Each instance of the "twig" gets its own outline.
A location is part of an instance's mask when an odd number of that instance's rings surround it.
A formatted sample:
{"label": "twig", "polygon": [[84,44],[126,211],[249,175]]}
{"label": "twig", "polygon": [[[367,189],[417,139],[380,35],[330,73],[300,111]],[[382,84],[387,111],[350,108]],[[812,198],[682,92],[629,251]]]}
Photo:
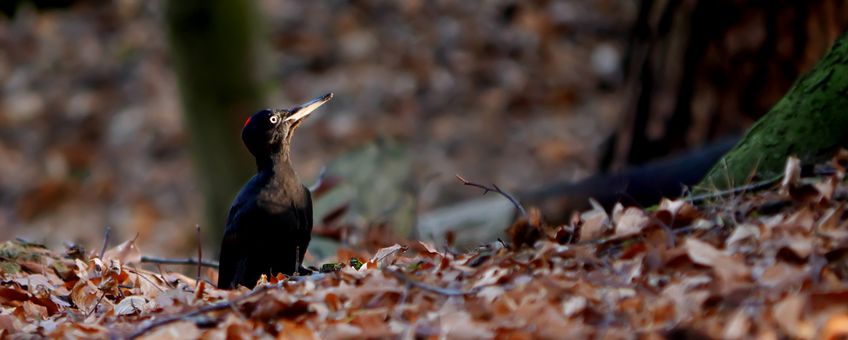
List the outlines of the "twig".
{"label": "twig", "polygon": [[320,171],[316,180],[307,189],[311,192],[315,192],[321,185],[326,175],[326,166],[323,166]]}
{"label": "twig", "polygon": [[[133,273],[140,277],[152,285],[156,288],[161,292],[164,292],[164,290],[151,280],[138,271],[138,269],[128,267],[132,273]],[[164,275],[163,277],[163,283],[164,281],[167,286],[167,282],[164,279]]]}
{"label": "twig", "polygon": [[156,266],[159,272],[159,274],[163,282],[170,288],[176,288],[175,286],[168,282],[165,276],[160,264],[156,262]]}
{"label": "twig", "polygon": [[477,289],[473,289],[470,291],[465,291],[454,289],[432,286],[416,280],[405,274],[395,270],[389,269],[385,269],[385,272],[404,282],[409,285],[414,286],[420,289],[434,293],[446,296],[459,296],[472,295],[477,293]]}
{"label": "twig", "polygon": [[711,193],[692,196],[684,199],[684,200],[693,204],[697,204],[707,200],[725,197],[747,192],[748,191],[755,191],[765,189],[779,182],[783,176],[781,175],[765,180],[745,185]]}
{"label": "twig", "polygon": [[253,297],[273,289],[281,288],[286,280],[280,280],[277,284],[271,285],[267,285],[257,288],[250,292],[231,300],[225,300],[190,311],[157,320],[145,326],[138,329],[126,337],[128,339],[134,339],[154,329],[171,323],[198,315],[218,310],[230,308],[235,304],[239,303]]}
{"label": "twig", "polygon": [[102,293],[100,297],[97,302],[90,311],[86,314],[86,318],[87,318],[93,314],[99,306],[106,294],[106,292],[100,292]]}
{"label": "twig", "polygon": [[464,185],[476,187],[480,188],[484,190],[483,194],[490,192],[495,192],[500,194],[506,198],[521,212],[522,216],[527,216],[526,210],[523,206],[515,197],[508,193],[504,191],[495,184],[493,182],[492,187],[490,187],[472,182],[467,180],[458,174],[455,174],[456,178],[464,184]]}
{"label": "twig", "polygon": [[201,277],[202,262],[202,242],[201,238],[200,225],[196,223],[195,227],[196,231],[197,247],[198,252],[197,269],[196,284],[199,285]]}
{"label": "twig", "polygon": [[200,262],[195,259],[191,258],[181,259],[172,259],[155,257],[147,256],[142,256],[140,262],[145,263],[163,264],[178,265],[197,265],[214,268],[218,268],[219,264],[214,261],[205,260]]}
{"label": "twig", "polygon": [[103,245],[100,252],[99,257],[100,258],[102,259],[107,249],[111,231],[111,227],[106,225],[106,229],[104,233],[104,240]]}
{"label": "twig", "polygon": [[295,250],[296,251],[295,256],[295,269],[294,276],[298,276],[300,273],[300,266],[301,268],[299,256],[300,256],[300,246],[298,245]]}

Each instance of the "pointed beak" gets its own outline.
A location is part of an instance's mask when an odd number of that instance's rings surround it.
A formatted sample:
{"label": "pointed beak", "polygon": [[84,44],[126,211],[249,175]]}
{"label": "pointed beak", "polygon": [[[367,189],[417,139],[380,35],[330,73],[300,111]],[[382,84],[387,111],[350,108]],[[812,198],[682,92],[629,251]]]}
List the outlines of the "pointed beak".
{"label": "pointed beak", "polygon": [[319,107],[329,101],[333,97],[333,93],[329,93],[322,96],[313,99],[306,103],[294,108],[290,110],[289,116],[285,118],[285,121],[292,121],[297,122],[301,120],[310,114]]}

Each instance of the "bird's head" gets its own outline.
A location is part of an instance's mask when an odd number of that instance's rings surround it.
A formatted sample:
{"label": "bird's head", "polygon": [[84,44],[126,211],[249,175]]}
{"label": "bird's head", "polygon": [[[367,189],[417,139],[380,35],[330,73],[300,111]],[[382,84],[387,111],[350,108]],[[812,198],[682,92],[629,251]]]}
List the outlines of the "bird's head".
{"label": "bird's head", "polygon": [[274,154],[287,153],[293,133],[306,116],[328,101],[333,97],[333,93],[328,94],[315,98],[304,104],[288,109],[265,109],[254,114],[245,121],[242,133],[242,139],[247,148],[257,159],[266,158]]}

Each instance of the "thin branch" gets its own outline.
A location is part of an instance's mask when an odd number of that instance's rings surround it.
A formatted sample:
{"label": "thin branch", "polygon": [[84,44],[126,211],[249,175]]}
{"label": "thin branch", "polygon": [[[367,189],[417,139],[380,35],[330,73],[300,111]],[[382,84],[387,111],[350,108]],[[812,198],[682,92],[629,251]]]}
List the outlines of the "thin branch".
{"label": "thin branch", "polygon": [[176,286],[175,286],[168,282],[168,281],[165,276],[161,266],[159,263],[156,263],[156,266],[158,270],[162,281],[170,288],[176,288]]}
{"label": "thin branch", "polygon": [[111,231],[111,227],[106,225],[106,229],[104,233],[104,240],[99,256],[102,259],[107,249]]}
{"label": "thin branch", "polygon": [[323,166],[320,171],[316,180],[307,189],[311,192],[315,192],[321,185],[326,175],[326,166]]}
{"label": "thin branch", "polygon": [[93,314],[99,306],[104,298],[106,294],[106,292],[101,292],[101,296],[91,310],[86,314],[86,318],[87,318]]}
{"label": "thin branch", "polygon": [[409,285],[414,286],[420,289],[441,295],[448,296],[459,296],[472,295],[477,293],[478,289],[473,289],[470,291],[465,291],[454,289],[432,286],[416,280],[405,274],[395,270],[390,269],[386,269],[383,271]]}
{"label": "thin branch", "polygon": [[783,176],[781,175],[765,180],[741,186],[715,192],[692,196],[684,199],[684,200],[693,204],[697,204],[707,200],[731,196],[751,191],[756,191],[765,189],[779,182]]}
{"label": "thin branch", "polygon": [[300,247],[301,246],[297,245],[295,251],[295,267],[294,265],[295,271],[293,276],[298,276],[300,273],[300,266],[301,268],[299,256],[300,256]]}
{"label": "thin branch", "polygon": [[465,185],[480,188],[484,190],[483,194],[490,192],[495,192],[501,195],[506,198],[521,212],[522,216],[527,216],[527,212],[523,206],[515,197],[499,188],[496,184],[492,184],[492,187],[490,187],[472,182],[467,180],[458,174],[456,174],[455,177]]}
{"label": "thin branch", "polygon": [[202,259],[202,242],[201,238],[200,225],[196,223],[195,227],[196,231],[197,246],[198,256],[197,265],[197,269],[196,284],[199,285],[201,279]]}
{"label": "thin branch", "polygon": [[199,315],[218,310],[227,309],[236,304],[264,293],[272,289],[276,289],[281,287],[287,280],[280,280],[277,284],[271,285],[267,285],[257,288],[250,292],[231,300],[225,300],[190,311],[157,320],[145,326],[138,329],[126,337],[129,339],[133,339],[141,336],[154,329],[177,321],[187,319],[197,315]]}
{"label": "thin branch", "polygon": [[[138,269],[130,267],[127,267],[131,273],[133,273],[140,277],[152,285],[156,288],[161,292],[165,292],[159,285],[155,283],[144,275],[138,271]],[[163,283],[164,281],[167,286],[167,282],[165,282],[164,277],[163,275]]]}
{"label": "thin branch", "polygon": [[191,258],[181,259],[175,259],[163,258],[147,256],[142,256],[141,261],[139,262],[146,263],[162,264],[177,265],[198,265],[206,267],[217,268],[219,266],[218,262],[207,260],[198,262],[196,259]]}

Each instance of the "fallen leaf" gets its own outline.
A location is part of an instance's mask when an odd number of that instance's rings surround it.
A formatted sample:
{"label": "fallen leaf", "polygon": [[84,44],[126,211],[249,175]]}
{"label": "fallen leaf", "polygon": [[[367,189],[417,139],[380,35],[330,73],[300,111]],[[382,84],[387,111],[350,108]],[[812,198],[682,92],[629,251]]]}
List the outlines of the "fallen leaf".
{"label": "fallen leaf", "polygon": [[380,268],[394,263],[395,259],[399,256],[400,253],[406,250],[406,248],[399,244],[395,244],[395,245],[378,250],[376,254],[372,258],[369,262],[378,264]]}
{"label": "fallen leaf", "polygon": [[147,302],[145,298],[141,296],[128,296],[121,300],[121,302],[116,305],[114,310],[117,315],[125,315],[140,314],[145,312]]}
{"label": "fallen leaf", "polygon": [[93,309],[99,298],[101,293],[97,287],[89,281],[79,281],[72,290],[70,296],[76,307],[81,310],[87,313]]}
{"label": "fallen leaf", "polygon": [[587,301],[585,297],[577,295],[578,296],[572,296],[562,303],[563,313],[566,317],[570,317],[574,315],[583,311],[587,306]]}
{"label": "fallen leaf", "polygon": [[787,194],[789,189],[797,186],[800,180],[801,172],[801,163],[800,159],[794,156],[790,156],[787,160],[785,165],[783,178],[781,182],[781,191]]}
{"label": "fallen leaf", "polygon": [[844,339],[848,338],[848,314],[838,314],[832,316],[827,320],[818,337],[818,338],[826,340],[833,340]]}
{"label": "fallen leaf", "polygon": [[723,337],[726,339],[744,339],[749,337],[749,332],[751,325],[750,317],[746,313],[743,308],[739,308],[736,312],[732,314],[724,332]]}
{"label": "fallen leaf", "polygon": [[22,306],[23,309],[27,317],[31,320],[43,320],[47,318],[49,314],[47,308],[41,306],[29,301],[25,301]]}
{"label": "fallen leaf", "polygon": [[194,322],[186,321],[179,321],[155,329],[141,337],[141,339],[158,340],[171,340],[194,339],[199,338],[201,334],[200,330],[197,327]]}
{"label": "fallen leaf", "polygon": [[796,295],[789,295],[772,308],[772,314],[776,321],[783,331],[795,337],[803,339],[811,339],[815,333],[814,327],[808,322],[802,319],[804,313],[804,309],[807,300],[804,296]]}
{"label": "fallen leaf", "polygon": [[106,259],[119,261],[120,263],[129,264],[139,263],[141,260],[141,253],[135,244],[136,238],[128,240],[109,250],[104,253],[104,260]]}
{"label": "fallen leaf", "polygon": [[592,240],[600,238],[604,235],[609,228],[609,216],[602,208],[588,211],[581,214],[580,218],[583,222],[580,226],[580,240]]}
{"label": "fallen leaf", "polygon": [[710,267],[722,278],[727,281],[744,278],[748,276],[749,270],[747,266],[739,260],[733,258],[728,256],[708,243],[690,237],[686,239],[685,246],[687,254],[692,261],[698,264]]}
{"label": "fallen leaf", "polygon": [[418,242],[424,249],[427,253],[432,254],[440,254],[438,250],[431,244],[427,242],[422,241],[418,241]]}
{"label": "fallen leaf", "polygon": [[615,221],[615,236],[620,237],[632,235],[640,233],[650,222],[650,217],[641,209],[634,207],[628,207],[623,213],[618,220]]}

